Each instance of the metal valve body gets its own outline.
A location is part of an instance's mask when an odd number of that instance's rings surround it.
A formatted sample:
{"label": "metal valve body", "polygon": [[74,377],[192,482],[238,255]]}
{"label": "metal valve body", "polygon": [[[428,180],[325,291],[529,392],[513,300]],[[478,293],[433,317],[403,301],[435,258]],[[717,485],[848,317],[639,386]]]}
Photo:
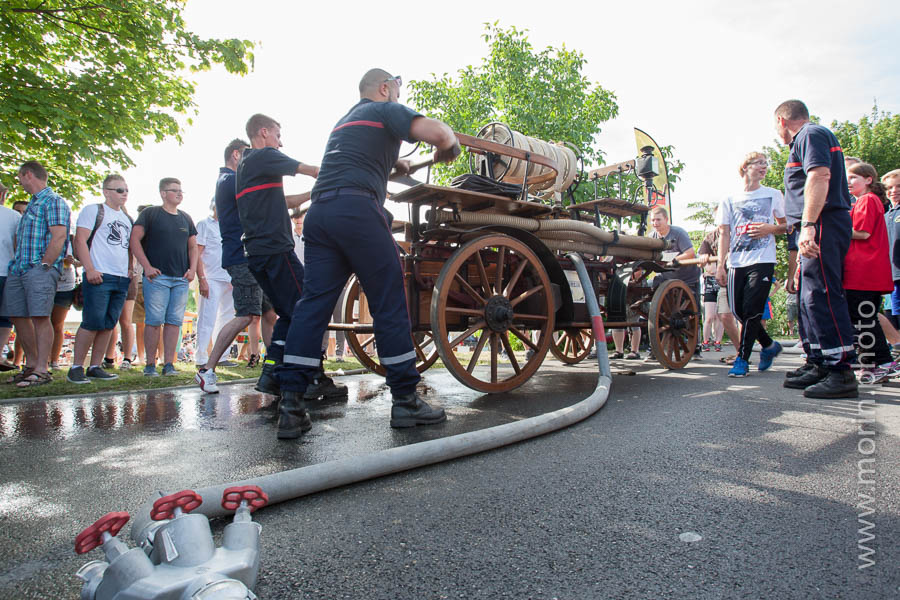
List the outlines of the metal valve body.
{"label": "metal valve body", "polygon": [[242,504],[236,511],[233,522],[225,527],[222,547],[216,548],[207,517],[200,515],[183,514],[181,510],[175,510],[174,518],[151,522],[140,534],[140,548],[129,548],[117,538],[107,534],[101,547],[107,560],[89,562],[76,573],[84,582],[81,594],[82,600],[252,600],[257,598],[251,591],[255,586],[259,568],[259,536],[262,526],[252,521],[249,508]]}

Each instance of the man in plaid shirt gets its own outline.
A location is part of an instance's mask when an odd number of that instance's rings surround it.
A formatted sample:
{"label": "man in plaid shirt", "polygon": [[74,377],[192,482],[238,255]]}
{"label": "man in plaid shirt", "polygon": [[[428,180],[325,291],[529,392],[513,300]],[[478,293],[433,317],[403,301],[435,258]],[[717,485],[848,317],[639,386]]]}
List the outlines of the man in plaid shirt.
{"label": "man in plaid shirt", "polygon": [[4,290],[0,313],[10,317],[16,329],[17,339],[21,341],[26,356],[26,368],[15,377],[17,386],[22,387],[47,383],[52,380],[47,368],[53,333],[50,318],[58,280],[62,270],[62,262],[67,250],[71,214],[66,202],[47,185],[48,175],[46,170],[38,161],[27,161],[19,168],[18,179],[24,190],[33,195],[17,227],[15,256],[9,265],[9,273]]}

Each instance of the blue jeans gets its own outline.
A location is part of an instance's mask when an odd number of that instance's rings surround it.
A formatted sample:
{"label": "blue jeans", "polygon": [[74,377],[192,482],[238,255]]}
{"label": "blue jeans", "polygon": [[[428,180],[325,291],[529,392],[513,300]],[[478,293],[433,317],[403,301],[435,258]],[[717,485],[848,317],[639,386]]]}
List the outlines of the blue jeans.
{"label": "blue jeans", "polygon": [[174,277],[160,274],[153,279],[143,277],[143,290],[145,314],[145,324],[154,327],[166,324],[178,326],[182,325],[188,296],[189,282],[182,277]]}
{"label": "blue jeans", "polygon": [[106,274],[102,274],[103,281],[99,284],[92,284],[85,279],[82,285],[84,303],[81,327],[89,331],[101,331],[113,329],[116,325],[124,305],[130,280],[129,278]]}

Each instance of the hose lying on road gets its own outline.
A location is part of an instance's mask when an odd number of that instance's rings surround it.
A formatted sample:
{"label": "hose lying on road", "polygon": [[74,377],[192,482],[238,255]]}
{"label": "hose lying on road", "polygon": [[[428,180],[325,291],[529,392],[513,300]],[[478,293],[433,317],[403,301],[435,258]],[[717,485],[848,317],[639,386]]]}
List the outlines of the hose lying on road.
{"label": "hose lying on road", "polygon": [[[223,508],[219,503],[225,488],[241,485],[257,485],[268,494],[270,505],[345,485],[470,455],[501,447],[561,429],[585,419],[604,407],[610,391],[611,378],[603,325],[596,299],[592,294],[587,294],[586,299],[591,316],[599,369],[598,381],[592,395],[574,405],[534,417],[485,429],[385,450],[361,456],[303,467],[238,482],[231,482],[195,490],[203,499],[203,503],[193,511],[213,518],[233,513]],[[159,491],[133,517],[131,533],[132,539],[137,542],[150,521],[150,510],[154,501],[165,494]],[[580,256],[574,253],[568,255],[575,265],[583,289],[594,289]]]}

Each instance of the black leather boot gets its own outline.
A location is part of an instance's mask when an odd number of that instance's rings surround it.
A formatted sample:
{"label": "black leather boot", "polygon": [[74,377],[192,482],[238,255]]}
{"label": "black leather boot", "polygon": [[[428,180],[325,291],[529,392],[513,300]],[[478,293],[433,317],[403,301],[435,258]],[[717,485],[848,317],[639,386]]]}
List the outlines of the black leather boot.
{"label": "black leather boot", "polygon": [[794,378],[799,377],[804,374],[810,371],[817,366],[813,363],[805,362],[802,366],[795,370],[789,371],[785,373],[785,378]]}
{"label": "black leather boot", "polygon": [[348,397],[348,391],[345,385],[335,383],[332,379],[325,375],[324,372],[320,372],[316,377],[312,383],[308,386],[303,398],[308,401],[322,401],[329,402],[346,401]]}
{"label": "black leather boot", "polygon": [[829,371],[826,377],[819,382],[806,388],[804,392],[804,396],[810,398],[821,398],[825,399],[840,398],[858,398],[858,383],[852,370],[847,369],[839,371]]}
{"label": "black leather boot", "polygon": [[813,364],[806,372],[796,377],[790,378],[786,378],[783,383],[783,387],[791,389],[804,389],[821,381],[828,375],[828,371],[822,367]]}
{"label": "black leather boot", "polygon": [[255,390],[264,393],[276,396],[281,396],[281,392],[279,384],[274,375],[274,370],[277,365],[268,361],[265,361],[262,368],[261,374],[255,386]]}
{"label": "black leather boot", "polygon": [[402,396],[394,396],[392,405],[390,426],[394,428],[401,428],[422,425],[436,424],[446,420],[446,414],[442,408],[433,408],[416,393]]}
{"label": "black leather boot", "polygon": [[303,433],[311,429],[311,419],[301,394],[294,392],[287,392],[283,392],[279,405],[278,414],[277,435],[278,439],[295,439],[301,437]]}

